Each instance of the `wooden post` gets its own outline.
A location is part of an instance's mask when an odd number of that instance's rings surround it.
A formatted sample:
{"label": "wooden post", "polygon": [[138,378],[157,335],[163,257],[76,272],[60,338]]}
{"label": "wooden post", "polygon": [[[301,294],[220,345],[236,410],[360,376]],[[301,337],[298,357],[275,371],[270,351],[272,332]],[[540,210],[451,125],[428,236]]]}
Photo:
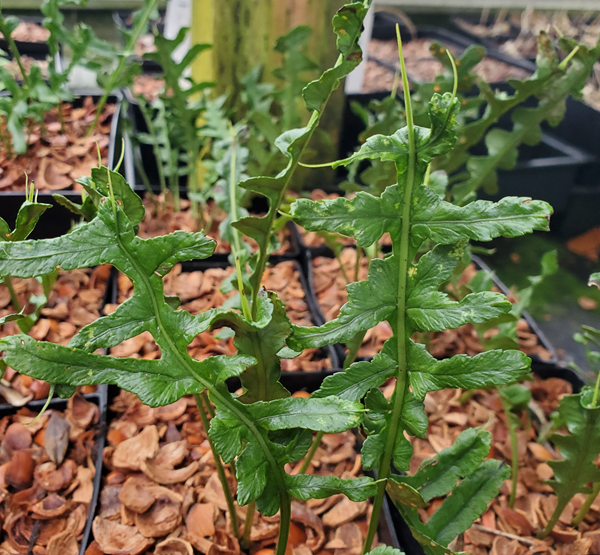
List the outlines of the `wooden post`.
{"label": "wooden post", "polygon": [[264,64],[265,80],[272,80],[271,71],[280,64],[279,54],[273,51],[275,40],[297,25],[308,24],[313,30],[307,53],[323,70],[332,65],[337,57],[335,46],[335,37],[332,32],[331,20],[336,11],[344,4],[344,0],[226,0],[193,0],[194,22],[193,41],[213,43],[213,49],[202,54],[198,60],[196,78],[203,81],[215,81],[217,93],[229,92],[233,102],[237,101],[240,92],[239,81],[248,71],[259,64]]}

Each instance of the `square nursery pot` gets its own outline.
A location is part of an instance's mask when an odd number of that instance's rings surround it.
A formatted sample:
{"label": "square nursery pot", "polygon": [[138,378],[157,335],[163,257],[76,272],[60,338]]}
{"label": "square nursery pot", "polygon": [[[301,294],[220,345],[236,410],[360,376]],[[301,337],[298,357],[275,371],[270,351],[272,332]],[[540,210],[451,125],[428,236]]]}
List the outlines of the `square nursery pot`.
{"label": "square nursery pot", "polygon": [[[35,239],[43,239],[61,236],[71,230],[73,223],[79,221],[79,218],[65,207],[58,203],[53,194],[57,193],[76,203],[81,204],[81,193],[73,190],[59,190],[52,192],[38,192],[37,198],[38,202],[52,205],[40,219],[30,238]],[[107,161],[107,166],[112,169],[120,157],[121,143],[118,138],[121,133],[121,93],[115,93],[108,97],[107,104],[115,104],[116,108],[111,121]],[[19,209],[25,199],[25,191],[0,191],[0,217],[4,218],[12,228]],[[97,90],[93,91],[77,90],[75,94],[74,106],[80,105],[84,98],[91,96],[97,103],[100,98]]]}
{"label": "square nursery pot", "polygon": [[[558,359],[555,349],[540,329],[532,317],[525,311],[522,316],[529,326],[529,331],[537,337],[537,344],[548,353],[544,359],[536,354],[529,355],[532,360],[532,371],[547,371],[558,367]],[[323,325],[327,321],[319,304],[314,285],[314,279],[313,264],[314,256],[321,256],[333,259],[335,255],[325,247],[314,253],[309,250],[306,251],[306,255],[303,261],[304,270],[308,278],[309,286],[309,294],[312,299],[311,302],[314,308],[314,313],[317,320],[317,325]],[[477,270],[483,270],[490,273],[494,284],[502,293],[506,295],[510,294],[510,290],[486,264],[478,256],[472,255],[472,261]],[[343,362],[346,355],[346,351],[344,346],[336,343],[335,347],[340,361]],[[356,360],[367,360],[358,356]]]}
{"label": "square nursery pot", "polygon": [[[93,519],[99,498],[102,469],[103,453],[105,444],[106,426],[107,387],[100,387],[96,393],[85,395],[84,398],[87,402],[92,403],[98,407],[98,421],[89,425],[87,429],[96,431],[94,446],[91,452],[91,460],[94,464],[95,472],[92,478],[93,492],[88,508],[88,512],[82,532],[78,537],[82,538],[79,542],[78,555],[83,555],[90,541]],[[48,409],[63,412],[67,407],[69,401],[56,398],[51,400]],[[16,414],[20,409],[8,406],[0,406],[0,418],[9,417]],[[29,403],[26,408],[34,412],[41,411],[46,401],[41,400]],[[72,449],[75,444],[70,441],[68,446]],[[36,526],[32,530],[32,535],[36,533]],[[47,520],[41,520],[38,522],[52,522]],[[30,549],[36,544],[30,544]]]}
{"label": "square nursery pot", "polygon": [[[403,41],[405,45],[416,39],[428,39],[433,42],[438,42],[454,50],[456,54],[460,55],[470,46],[479,44],[478,42],[444,28],[427,25],[419,25],[413,29],[408,29],[403,21],[391,13],[382,11],[376,13],[371,38],[382,41],[396,42],[395,24],[399,24],[402,30]],[[517,73],[531,74],[535,71],[536,65],[530,61],[515,58],[497,49],[488,49],[485,59],[489,59],[523,70]],[[400,69],[396,52],[393,58],[376,54],[370,54],[367,59],[389,70],[393,74]],[[423,82],[423,78],[407,68],[408,78],[416,84]],[[368,99],[368,95],[363,94],[358,96],[364,96]],[[420,58],[421,62],[427,61]],[[388,88],[388,92],[392,89]]]}
{"label": "square nursery pot", "polygon": [[[581,183],[593,160],[591,155],[549,133],[542,133],[541,142],[534,146],[520,145],[518,158],[515,167],[511,170],[497,169],[498,181],[498,192],[494,194],[487,193],[483,190],[479,191],[478,197],[482,199],[497,201],[506,196],[523,196],[548,202],[554,208],[554,214],[562,214],[567,211],[570,201],[573,189]],[[484,153],[483,145],[478,145],[471,150],[476,154]]]}
{"label": "square nursery pot", "polygon": [[[504,22],[501,28],[494,28],[495,16],[489,16],[487,21],[482,23],[480,15],[465,14],[450,19],[453,30],[458,34],[461,35],[475,43],[483,45],[488,51],[501,51],[500,47],[510,40],[516,39],[520,33],[520,27],[515,24],[510,18]],[[477,25],[481,25],[488,29],[486,33],[477,34],[471,26]],[[531,57],[527,56],[522,58],[511,56],[513,59],[529,61],[535,64],[535,56]]]}
{"label": "square nursery pot", "polygon": [[600,225],[600,180],[597,185],[592,187],[577,187],[573,188],[565,213],[557,217],[555,221],[551,221],[551,229],[556,231],[559,236],[567,238],[573,237],[582,234],[591,229]]}
{"label": "square nursery pot", "polygon": [[[336,350],[331,345],[320,349],[315,349],[314,358],[309,360],[322,368],[313,370],[282,370],[281,375],[281,383],[290,390],[296,390],[310,387],[317,389],[324,378],[340,367]],[[205,272],[209,270],[217,270],[217,277],[209,278],[214,280],[211,290],[202,291],[201,287],[204,277],[193,282],[190,290],[186,291],[186,298],[182,304],[202,303],[201,299],[206,299],[213,296],[213,291],[220,288],[224,280],[223,272],[233,268],[228,263],[213,260],[182,262],[180,276],[193,272]],[[298,280],[305,297],[300,300],[297,295],[289,301],[303,302],[307,304],[305,308],[301,306],[296,309],[300,318],[305,321],[307,317],[317,326],[319,322],[313,299],[310,293],[309,285],[300,265],[297,261],[283,258],[271,257],[269,266],[274,266],[278,264],[291,265],[294,271],[298,272]],[[111,287],[111,296],[108,302],[115,306],[131,294],[131,285],[126,276],[120,275],[115,271]],[[205,345],[208,353],[235,354],[235,349],[226,339],[216,347],[217,351],[211,349],[211,345]],[[133,345],[130,350],[124,352],[119,350],[117,354],[124,356],[130,356],[132,348],[141,354],[147,354],[152,350],[149,344],[141,341],[139,346]],[[228,382],[229,389],[233,392],[237,390],[240,386],[239,378],[231,378]],[[172,272],[164,279],[168,284]],[[198,308],[198,312],[203,311],[208,305]],[[193,307],[188,307],[192,314],[196,312]],[[191,346],[200,349],[201,345],[194,346],[192,341]],[[178,294],[177,288],[170,294]],[[180,279],[178,276],[170,279]],[[280,292],[276,291],[280,298]]]}

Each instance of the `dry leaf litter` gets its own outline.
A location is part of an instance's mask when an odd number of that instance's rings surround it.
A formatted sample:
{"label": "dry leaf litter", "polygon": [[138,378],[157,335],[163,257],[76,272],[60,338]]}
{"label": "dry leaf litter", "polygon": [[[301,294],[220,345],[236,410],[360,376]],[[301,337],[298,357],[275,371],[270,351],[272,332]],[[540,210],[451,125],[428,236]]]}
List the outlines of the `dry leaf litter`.
{"label": "dry leaf litter", "polygon": [[[94,540],[85,554],[136,555],[142,553],[191,555],[198,552],[208,555],[240,555],[239,541],[233,536],[222,487],[217,476],[211,451],[193,399],[187,396],[171,405],[155,409],[145,406],[131,394],[122,391],[114,400],[111,409],[116,416],[109,425],[107,448],[104,453],[105,472],[99,512],[93,523]],[[287,555],[360,555],[366,531],[370,505],[366,502],[356,503],[338,495],[327,499],[292,503],[292,520]],[[348,432],[343,434],[326,434],[309,468],[310,473],[352,478],[360,474],[360,457],[354,448],[355,436]],[[253,555],[274,555],[279,527],[279,516],[265,517],[255,513],[250,537],[252,544],[249,552]],[[247,508],[235,507],[242,528]],[[227,467],[228,478],[231,488],[235,493],[235,479]],[[294,473],[300,468],[300,462],[286,467],[287,472]]]}
{"label": "dry leaf litter", "polygon": [[[153,197],[146,195],[144,199],[145,216],[139,227],[139,235],[144,238],[153,237],[170,233],[177,230],[191,231],[195,232],[200,230],[218,242],[214,253],[230,253],[230,244],[220,237],[219,226],[227,215],[220,207],[211,201],[207,204],[202,218],[194,217],[190,201],[184,199],[180,200],[180,210],[176,211],[171,201],[163,195],[157,195]],[[292,248],[289,229],[285,227],[277,232],[277,236],[280,246],[273,254],[285,254],[290,252]],[[254,252],[258,250],[258,244],[253,239],[243,238],[251,245]]]}
{"label": "dry leaf litter", "polygon": [[[513,509],[507,506],[511,484],[510,479],[506,481],[499,494],[490,504],[487,510],[459,540],[456,548],[472,555],[522,555],[534,553],[553,555],[590,555],[600,553],[600,496],[594,503],[584,522],[576,529],[570,526],[571,520],[586,499],[585,495],[579,494],[568,504],[552,534],[544,541],[534,538],[548,522],[556,506],[557,499],[545,481],[552,478],[553,472],[547,461],[557,459],[558,455],[550,443],[538,443],[538,428],[547,421],[563,396],[572,393],[571,384],[558,378],[541,379],[536,377],[528,385],[532,393],[532,401],[529,405],[533,415],[530,421],[523,415],[518,435],[519,473],[516,502]],[[415,472],[421,463],[454,443],[460,432],[469,427],[482,427],[492,433],[492,444],[489,456],[511,464],[511,450],[505,414],[497,391],[476,391],[467,402],[461,403],[462,390],[444,390],[426,394],[425,409],[429,418],[427,439],[413,438],[414,455],[411,464],[411,472]],[[427,521],[444,500],[436,499],[423,509],[419,510],[422,520]],[[394,387],[393,380],[386,387],[384,392],[389,399]],[[600,464],[600,457],[595,463]]]}
{"label": "dry leaf litter", "polygon": [[[27,152],[14,157],[4,148],[0,149],[0,191],[23,190],[27,179],[34,182],[37,189],[44,192],[67,189],[81,190],[83,188],[74,180],[90,175],[92,168],[98,167],[98,147],[104,166],[108,161],[109,137],[112,117],[115,110],[115,104],[106,103],[94,132],[88,137],[84,136],[94,120],[96,106],[92,97],[86,97],[80,107],[65,103],[61,106],[64,123],[64,133],[58,117],[58,107],[53,108],[45,114],[44,129],[37,123],[30,122],[28,126]],[[0,126],[5,126],[5,121],[0,119]]]}
{"label": "dry leaf litter", "polygon": [[[347,301],[346,281],[336,258],[320,256],[313,259],[313,286],[318,302],[326,321],[330,321],[338,316],[341,306]],[[468,324],[457,329],[429,333],[424,338],[432,355],[438,358],[446,358],[458,354],[466,354],[473,356],[484,351],[482,346],[472,325]],[[371,358],[381,350],[384,342],[392,336],[392,331],[388,322],[382,322],[366,333],[362,346],[359,352],[359,357]],[[517,333],[521,351],[531,356],[535,355],[544,360],[550,360],[552,356],[539,342],[537,336],[530,329],[526,321],[522,318],[517,324]],[[356,249],[349,247],[342,251],[340,258],[349,279],[353,281],[356,258]],[[359,271],[359,280],[366,280],[368,276],[368,263],[366,257],[361,257]],[[459,283],[467,284],[476,272],[476,267],[472,264],[463,273]],[[486,337],[491,337],[497,330],[493,329],[486,332]]]}
{"label": "dry leaf litter", "polygon": [[68,401],[65,412],[50,409],[34,422],[35,413],[26,408],[19,409],[17,413],[0,419],[0,520],[2,524],[0,555],[32,554],[37,555],[77,555],[90,508],[93,492],[93,480],[96,470],[94,464],[97,455],[95,439],[98,431],[99,407],[78,394]]}

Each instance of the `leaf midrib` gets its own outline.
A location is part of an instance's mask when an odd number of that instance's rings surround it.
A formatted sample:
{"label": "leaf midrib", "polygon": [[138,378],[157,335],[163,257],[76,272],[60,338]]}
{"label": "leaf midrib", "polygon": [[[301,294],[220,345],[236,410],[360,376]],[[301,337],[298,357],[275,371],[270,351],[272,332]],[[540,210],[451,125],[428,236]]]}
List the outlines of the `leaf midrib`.
{"label": "leaf midrib", "polygon": [[[190,375],[207,389],[226,406],[239,420],[245,424],[256,438],[261,448],[279,483],[278,487],[280,495],[285,494],[286,490],[282,471],[277,464],[262,435],[252,421],[232,402],[231,402],[215,388],[199,375],[175,346],[169,334],[167,333],[161,318],[160,309],[155,295],[148,278],[141,272],[136,260],[129,252],[122,241],[119,233],[115,233],[115,237],[118,244],[124,255],[128,258],[134,269],[140,277],[151,299],[157,325],[160,331],[163,335],[173,353]],[[115,216],[115,223],[118,227],[117,213]]]}

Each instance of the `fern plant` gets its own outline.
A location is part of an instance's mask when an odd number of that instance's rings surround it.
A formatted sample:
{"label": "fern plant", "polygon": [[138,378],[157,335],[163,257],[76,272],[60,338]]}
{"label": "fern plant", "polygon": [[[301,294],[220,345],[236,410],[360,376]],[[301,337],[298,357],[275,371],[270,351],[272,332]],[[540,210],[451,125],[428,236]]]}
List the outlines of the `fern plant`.
{"label": "fern plant", "polygon": [[[488,241],[497,236],[515,237],[537,230],[547,230],[551,207],[546,203],[525,198],[507,197],[496,203],[480,200],[462,207],[448,203],[424,183],[432,158],[449,153],[456,144],[456,120],[460,105],[454,92],[433,95],[428,105],[429,127],[414,126],[410,93],[405,95],[407,125],[391,135],[374,135],[351,157],[331,164],[335,167],[368,158],[394,162],[398,181],[377,197],[361,191],[352,199],[341,198],[316,202],[302,199],[293,204],[290,214],[295,221],[310,231],[324,230],[354,237],[361,248],[371,246],[387,231],[392,238],[392,253],[384,258],[371,260],[368,280],[347,285],[348,299],[338,318],[317,328],[295,327],[288,343],[294,350],[346,341],[386,320],[394,333],[371,362],[355,362],[344,372],[326,378],[314,397],[332,396],[363,403],[368,412],[362,428],[367,436],[362,449],[363,468],[377,470],[379,480],[364,551],[371,549],[387,485],[394,493],[398,508],[428,553],[449,553],[448,543],[458,534],[467,529],[496,494],[510,470],[498,461],[482,461],[487,452],[471,459],[467,448],[465,470],[448,472],[455,454],[428,464],[412,478],[394,474],[392,470],[408,471],[413,450],[406,434],[424,438],[428,425],[423,403],[426,392],[455,387],[471,388],[511,383],[528,374],[531,360],[518,351],[493,350],[471,357],[460,355],[438,362],[410,337],[416,332],[452,329],[467,323],[481,323],[511,311],[511,304],[502,294],[489,292],[471,293],[457,303],[438,290],[457,266],[468,240]],[[415,506],[453,491],[426,526],[420,522]],[[395,390],[389,403],[377,389],[389,378],[396,378]],[[442,484],[425,495],[423,491],[435,476]],[[400,47],[400,57],[405,91],[409,90]],[[457,511],[460,499],[466,500],[464,510]],[[472,475],[454,487],[459,479],[474,471]],[[419,249],[426,251],[416,260]]]}
{"label": "fern plant", "polygon": [[[556,475],[550,483],[558,498],[557,507],[548,524],[542,533],[542,537],[549,534],[560,517],[565,507],[576,493],[588,493],[587,498],[573,519],[572,525],[577,526],[584,520],[590,508],[600,492],[600,470],[593,464],[600,450],[600,351],[600,331],[590,326],[582,326],[582,332],[574,335],[574,339],[584,345],[590,368],[597,375],[595,387],[586,387],[578,394],[564,397],[558,408],[558,421],[566,426],[569,435],[554,434],[551,438],[565,460],[550,462]],[[600,272],[590,275],[589,285],[600,287]],[[576,364],[570,363],[576,370],[581,371]]]}
{"label": "fern plant", "polygon": [[[180,232],[145,240],[136,237],[134,229],[141,221],[144,211],[140,198],[127,193],[128,186],[120,175],[105,168],[97,168],[85,185],[93,194],[97,209],[97,217],[60,238],[0,244],[0,275],[10,269],[13,276],[24,277],[49,274],[58,266],[67,270],[110,262],[134,282],[134,294],[113,313],[86,326],[66,346],[36,341],[25,335],[16,335],[0,340],[5,362],[17,371],[55,384],[59,395],[72,394],[75,386],[85,384],[115,384],[136,394],[146,404],[154,407],[172,403],[184,395],[208,392],[218,411],[210,426],[210,439],[225,461],[237,459],[238,503],[243,505],[254,499],[263,514],[272,515],[281,510],[281,525],[277,554],[284,555],[289,527],[291,497],[306,499],[341,492],[356,500],[365,499],[374,492],[371,479],[341,480],[335,477],[289,476],[283,466],[302,457],[310,445],[310,431],[341,432],[357,425],[362,418],[363,409],[359,404],[338,399],[293,399],[280,384],[272,402],[245,403],[228,392],[225,380],[257,367],[258,359],[244,354],[212,357],[200,362],[190,358],[186,347],[196,335],[209,328],[224,325],[235,330],[240,343],[251,340],[253,332],[259,333],[282,308],[273,294],[262,293],[258,298],[258,321],[252,326],[242,320],[237,312],[214,309],[196,317],[183,310],[175,310],[176,300],[164,295],[163,278],[178,262],[211,256],[215,242],[200,233]],[[152,361],[116,358],[92,353],[99,348],[109,348],[148,330],[161,348],[161,359]],[[281,333],[263,348],[279,348]],[[263,345],[254,343],[248,350],[259,354]]]}
{"label": "fern plant", "polygon": [[[311,444],[312,432],[341,432],[357,426],[363,420],[364,408],[360,403],[334,398],[294,399],[279,381],[280,358],[297,356],[298,352],[287,348],[292,328],[283,305],[275,294],[260,288],[260,280],[272,246],[271,238],[277,212],[302,154],[316,128],[328,98],[341,79],[360,62],[360,50],[357,45],[369,1],[349,3],[333,18],[340,56],[335,66],[305,88],[303,97],[312,113],[307,126],[287,131],[275,143],[289,163],[276,177],[253,178],[240,185],[266,197],[271,203],[266,217],[244,217],[232,225],[258,241],[260,252],[248,262],[253,270],[249,280],[238,279],[243,311],[220,309],[194,316],[184,310],[177,310],[178,300],[164,295],[163,278],[178,262],[211,256],[215,242],[202,234],[178,231],[169,235],[143,240],[134,234],[145,213],[142,203],[120,175],[105,168],[93,169],[91,178],[80,181],[87,192],[86,205],[77,208],[94,218],[59,239],[0,244],[0,276],[9,269],[16,276],[46,275],[58,266],[66,270],[109,262],[131,279],[135,293],[113,313],[83,328],[66,347],[37,341],[21,334],[0,341],[6,363],[18,371],[54,383],[59,394],[71,394],[75,385],[110,383],[135,393],[144,403],[154,406],[169,404],[186,394],[195,394],[201,418],[208,424],[205,392],[217,409],[208,431],[215,461],[235,462],[238,504],[254,504],[264,516],[281,512],[277,555],[285,554],[290,523],[292,497],[303,500],[343,493],[354,501],[365,500],[376,492],[372,478],[342,479],[332,476],[288,475],[283,466],[303,458]],[[199,332],[224,327],[234,330],[237,356],[215,356],[199,362],[190,357],[186,347]],[[145,331],[150,332],[160,348],[161,358],[149,361],[92,354],[97,348],[109,348]],[[224,472],[220,472],[236,537],[239,533],[233,503]],[[241,396],[229,394],[225,381],[239,375],[244,390]],[[248,533],[252,524],[252,512],[249,507],[245,527]],[[235,190],[235,170],[229,173]]]}
{"label": "fern plant", "polygon": [[600,491],[600,469],[593,463],[600,452],[600,408],[597,382],[596,388],[584,387],[579,394],[563,396],[558,408],[559,419],[567,428],[569,434],[555,433],[549,437],[561,454],[562,460],[548,461],[554,472],[553,479],[548,482],[558,498],[557,506],[546,526],[538,537],[544,538],[550,534],[568,503],[578,493],[587,493],[588,497],[571,523],[575,526],[580,524]]}

